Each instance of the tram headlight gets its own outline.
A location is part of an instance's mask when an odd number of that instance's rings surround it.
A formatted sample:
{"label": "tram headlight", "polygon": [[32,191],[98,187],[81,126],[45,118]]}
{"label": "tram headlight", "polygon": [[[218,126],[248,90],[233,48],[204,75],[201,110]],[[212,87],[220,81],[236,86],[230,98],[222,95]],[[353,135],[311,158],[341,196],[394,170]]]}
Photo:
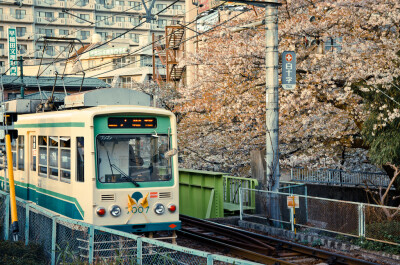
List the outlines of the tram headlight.
{"label": "tram headlight", "polygon": [[163,204],[159,203],[157,203],[154,208],[154,212],[159,215],[161,215],[165,213],[165,206]]}
{"label": "tram headlight", "polygon": [[121,214],[122,213],[121,208],[117,205],[112,205],[109,210],[110,210],[110,214],[114,217],[119,217]]}
{"label": "tram headlight", "polygon": [[103,217],[106,213],[106,211],[104,207],[99,207],[96,209],[96,213],[101,217]]}

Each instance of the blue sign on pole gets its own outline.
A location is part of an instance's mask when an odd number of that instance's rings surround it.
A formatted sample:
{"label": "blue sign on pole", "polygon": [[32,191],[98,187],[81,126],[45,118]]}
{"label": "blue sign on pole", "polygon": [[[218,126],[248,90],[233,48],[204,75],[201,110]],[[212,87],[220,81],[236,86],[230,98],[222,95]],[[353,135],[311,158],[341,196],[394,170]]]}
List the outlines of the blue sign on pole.
{"label": "blue sign on pole", "polygon": [[10,70],[9,68],[10,75],[17,76],[18,74],[17,69],[18,71],[17,51],[17,42],[16,29],[14,28],[9,28],[8,31],[8,42],[9,58],[9,62]]}
{"label": "blue sign on pole", "polygon": [[295,89],[296,85],[296,55],[294,51],[286,51],[282,53],[282,85],[283,89],[287,90],[291,90]]}

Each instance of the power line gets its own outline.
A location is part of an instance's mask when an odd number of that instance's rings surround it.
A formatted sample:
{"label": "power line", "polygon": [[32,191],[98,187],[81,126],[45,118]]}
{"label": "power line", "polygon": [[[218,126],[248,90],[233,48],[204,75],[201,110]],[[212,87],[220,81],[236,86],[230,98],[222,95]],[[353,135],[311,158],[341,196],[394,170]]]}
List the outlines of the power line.
{"label": "power line", "polygon": [[[188,38],[178,44],[180,45],[194,38],[209,32],[214,29],[230,21],[248,11],[249,10],[245,10],[240,13],[221,23],[201,33],[200,34],[193,37]],[[132,62],[130,62],[130,63],[112,70],[108,70],[92,76],[90,77],[95,77],[100,75],[105,74],[109,72],[123,68],[124,68],[129,65],[133,64],[141,60],[136,60]],[[140,50],[141,50],[151,45],[157,41],[150,43],[145,46],[141,47],[139,50],[134,51],[134,52],[119,58],[124,58],[135,54]],[[85,71],[90,70],[96,68],[101,66],[96,66],[91,68],[85,69]],[[186,25],[189,25],[194,22],[198,20],[198,18],[196,18],[196,19]],[[106,65],[107,64],[103,64],[102,66]],[[113,62],[108,62],[111,63]]]}

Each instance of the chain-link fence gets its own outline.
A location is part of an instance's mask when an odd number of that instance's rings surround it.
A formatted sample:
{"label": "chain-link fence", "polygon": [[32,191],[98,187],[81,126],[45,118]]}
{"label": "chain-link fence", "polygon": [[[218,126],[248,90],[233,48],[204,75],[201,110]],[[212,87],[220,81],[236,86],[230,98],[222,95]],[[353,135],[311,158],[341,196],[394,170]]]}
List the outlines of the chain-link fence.
{"label": "chain-link fence", "polygon": [[[253,265],[260,264],[228,257],[209,253],[184,247],[107,228],[88,224],[59,216],[36,205],[17,198],[17,208],[19,228],[18,239],[26,243],[36,243],[42,245],[47,259],[53,264],[105,264],[133,264],[138,265],[147,264],[151,265],[156,264],[174,265],[181,264],[193,265],[210,264],[238,264]],[[0,190],[0,231],[1,239],[9,240],[11,236],[9,194]]]}
{"label": "chain-link fence", "polygon": [[246,211],[246,202],[241,199],[241,220],[245,220],[258,223],[277,226],[287,229],[296,229],[301,232],[317,232],[324,235],[331,233],[363,238],[396,245],[400,245],[400,209],[395,207],[386,207],[375,205],[313,197],[305,195],[293,195],[293,193],[274,192],[248,189],[240,189],[240,194],[251,192],[255,194],[257,208],[251,212]]}

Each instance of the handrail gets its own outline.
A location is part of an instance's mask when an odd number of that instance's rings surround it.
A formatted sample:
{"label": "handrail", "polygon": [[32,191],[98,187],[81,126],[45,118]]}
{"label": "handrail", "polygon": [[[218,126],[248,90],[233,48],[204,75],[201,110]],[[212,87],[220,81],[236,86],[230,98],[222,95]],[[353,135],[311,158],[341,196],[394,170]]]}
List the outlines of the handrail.
{"label": "handrail", "polygon": [[[258,185],[258,181],[256,179],[240,177],[224,175],[223,177],[224,183],[224,204],[231,210],[239,210],[240,205],[239,190],[241,188],[255,189]],[[243,192],[242,197],[243,203],[247,204],[248,209],[255,209],[255,193],[251,191],[252,192]]]}
{"label": "handrail", "polygon": [[349,171],[334,169],[324,168],[312,170],[300,167],[296,168],[291,168],[291,181],[310,183],[318,183],[332,185],[359,186],[363,186],[367,185],[371,187],[387,187],[389,183],[390,179],[386,174],[378,172]]}

